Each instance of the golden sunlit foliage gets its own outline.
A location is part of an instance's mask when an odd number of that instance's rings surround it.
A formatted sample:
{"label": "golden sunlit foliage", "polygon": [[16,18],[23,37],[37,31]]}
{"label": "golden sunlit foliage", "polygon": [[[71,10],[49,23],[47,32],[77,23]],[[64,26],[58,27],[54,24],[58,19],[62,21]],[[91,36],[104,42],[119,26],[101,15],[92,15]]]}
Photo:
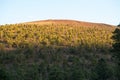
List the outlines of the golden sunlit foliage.
{"label": "golden sunlit foliage", "polygon": [[41,46],[41,45],[48,46],[54,45],[55,46],[78,46],[82,48],[82,47],[86,47],[94,50],[98,48],[105,48],[105,49],[110,47],[112,43],[111,37],[114,30],[114,28],[112,27],[104,27],[96,26],[90,27],[77,25],[61,24],[50,24],[46,25],[28,24],[17,24],[13,25],[6,25],[0,26],[0,44],[4,44],[2,45],[5,46],[9,48],[21,48],[23,47],[32,45]]}

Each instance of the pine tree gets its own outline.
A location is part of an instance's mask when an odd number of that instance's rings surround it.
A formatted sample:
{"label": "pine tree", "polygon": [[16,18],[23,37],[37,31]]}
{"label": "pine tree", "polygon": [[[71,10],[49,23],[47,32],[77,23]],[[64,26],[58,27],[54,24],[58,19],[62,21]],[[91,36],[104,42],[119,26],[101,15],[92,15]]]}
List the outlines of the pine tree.
{"label": "pine tree", "polygon": [[114,44],[112,45],[113,47],[113,53],[114,51],[113,57],[115,60],[117,69],[116,70],[116,78],[119,80],[120,80],[120,28],[116,28],[114,32],[113,31],[114,36],[113,34],[112,39],[114,40]]}
{"label": "pine tree", "polygon": [[112,45],[113,47],[114,56],[113,54],[114,58],[115,57],[117,63],[120,63],[120,28],[116,28],[114,32],[113,31],[114,36],[113,34],[112,39],[114,40],[114,44]]}

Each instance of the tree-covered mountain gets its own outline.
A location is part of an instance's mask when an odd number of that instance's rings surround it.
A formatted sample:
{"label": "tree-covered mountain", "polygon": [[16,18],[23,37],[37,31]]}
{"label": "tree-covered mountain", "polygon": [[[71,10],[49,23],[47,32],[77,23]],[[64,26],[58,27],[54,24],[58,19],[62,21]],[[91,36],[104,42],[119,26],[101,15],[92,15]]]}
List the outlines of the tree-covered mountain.
{"label": "tree-covered mountain", "polygon": [[116,64],[111,57],[112,57],[112,52],[110,52],[110,48],[111,49],[114,42],[111,38],[115,29],[115,26],[110,25],[106,24],[96,23],[92,23],[79,21],[69,20],[44,20],[42,21],[36,21],[17,24],[1,25],[0,28],[0,79],[3,80],[116,80],[115,75],[115,70],[114,72],[115,64]]}

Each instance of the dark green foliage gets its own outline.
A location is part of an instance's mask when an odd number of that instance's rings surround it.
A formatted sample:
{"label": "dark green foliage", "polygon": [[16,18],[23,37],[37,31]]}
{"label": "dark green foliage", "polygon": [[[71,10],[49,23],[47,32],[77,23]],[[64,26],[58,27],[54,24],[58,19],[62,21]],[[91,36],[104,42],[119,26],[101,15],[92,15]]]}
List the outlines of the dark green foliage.
{"label": "dark green foliage", "polygon": [[104,59],[100,59],[96,65],[94,70],[93,71],[92,78],[91,76],[92,79],[90,80],[106,80],[110,78],[112,74],[110,70],[107,65],[106,61]]}
{"label": "dark green foliage", "polygon": [[65,80],[65,73],[62,68],[61,68],[57,66],[53,66],[49,68],[49,80]]}
{"label": "dark green foliage", "polygon": [[85,74],[85,70],[84,72],[83,68],[76,66],[75,66],[71,68],[71,74],[72,72],[71,77],[71,79],[69,80],[85,80],[86,79]]}
{"label": "dark green foliage", "polygon": [[120,28],[116,28],[114,32],[113,31],[114,36],[113,34],[112,39],[114,40],[113,49],[114,55],[116,58],[116,60],[117,58],[120,64]]}
{"label": "dark green foliage", "polygon": [[[113,33],[114,35],[113,34],[112,39],[116,42],[114,43],[118,43],[119,45],[120,41],[120,29],[118,28],[117,27]],[[115,49],[117,48],[112,47]]]}
{"label": "dark green foliage", "polygon": [[30,66],[31,67],[26,70],[26,74],[24,75],[25,79],[26,80],[39,80],[40,78],[38,69],[37,65],[34,65],[34,64]]}
{"label": "dark green foliage", "polygon": [[116,74],[115,75],[117,76],[115,76],[117,80],[120,80],[120,63],[116,65]]}
{"label": "dark green foliage", "polygon": [[47,62],[42,62],[39,66],[38,70],[40,75],[40,78],[43,80],[48,80],[49,78],[48,74],[49,64],[45,63]]}
{"label": "dark green foliage", "polygon": [[113,49],[112,51],[114,52],[113,55],[114,60],[115,58],[116,66],[116,78],[119,80],[120,80],[120,28],[116,28],[114,32],[113,31],[114,36],[113,34],[112,39],[114,40]]}
{"label": "dark green foliage", "polygon": [[10,80],[9,75],[6,71],[5,69],[0,67],[0,80]]}

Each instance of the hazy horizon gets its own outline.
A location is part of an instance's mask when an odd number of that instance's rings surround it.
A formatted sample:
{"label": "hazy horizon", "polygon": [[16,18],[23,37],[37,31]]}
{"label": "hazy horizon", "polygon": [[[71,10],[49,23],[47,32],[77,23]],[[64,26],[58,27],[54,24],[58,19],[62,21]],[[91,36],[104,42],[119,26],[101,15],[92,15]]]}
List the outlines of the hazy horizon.
{"label": "hazy horizon", "polygon": [[101,1],[95,0],[91,0],[91,2],[88,0],[62,0],[58,1],[52,0],[28,0],[1,0],[0,3],[0,11],[1,11],[0,15],[1,21],[0,19],[0,24],[9,24],[25,22],[41,20],[56,19],[66,19],[82,21],[90,22],[101,23],[109,24],[114,25],[118,25],[120,21],[120,10],[119,12],[120,1],[118,0],[99,0]]}

